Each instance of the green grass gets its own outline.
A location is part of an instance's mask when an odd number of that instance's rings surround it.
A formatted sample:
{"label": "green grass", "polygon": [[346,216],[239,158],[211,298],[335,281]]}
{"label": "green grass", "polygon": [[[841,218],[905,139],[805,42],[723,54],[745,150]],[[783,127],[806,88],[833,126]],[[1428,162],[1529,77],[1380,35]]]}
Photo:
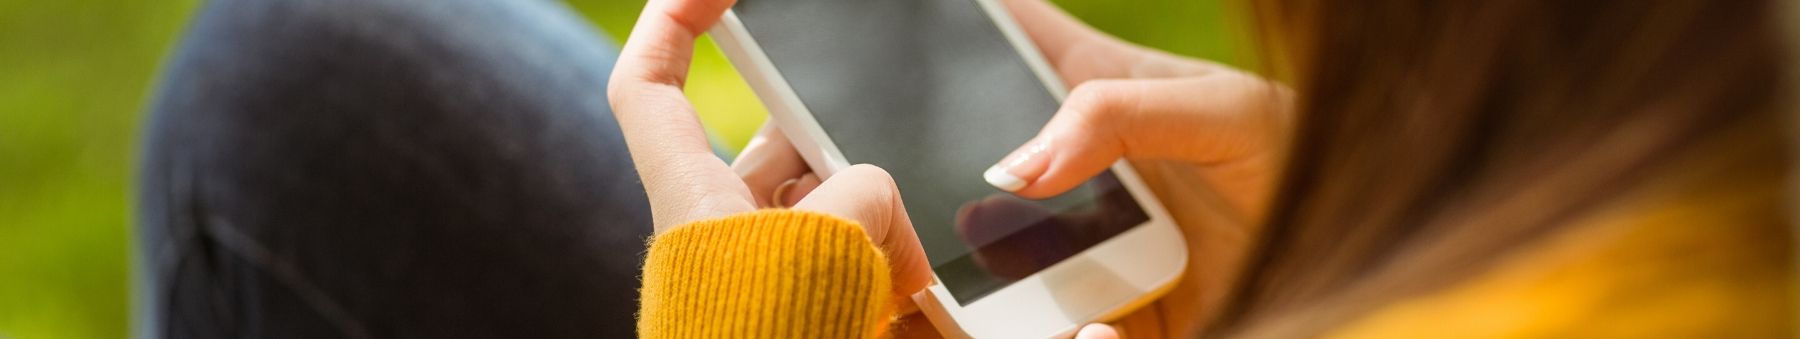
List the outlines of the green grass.
{"label": "green grass", "polygon": [[[158,67],[199,1],[0,0],[0,339],[53,338],[117,338],[126,336],[128,324],[131,181],[137,128]],[[1239,22],[1232,21],[1217,1],[1150,0],[1123,2],[1100,0],[1064,0],[1056,2],[1098,27],[1130,40],[1179,53],[1240,64],[1247,60]],[[761,106],[709,41],[702,43],[687,90],[706,124],[729,148],[741,147],[765,117]],[[577,1],[570,2],[614,37],[622,40],[641,6],[641,1]]]}

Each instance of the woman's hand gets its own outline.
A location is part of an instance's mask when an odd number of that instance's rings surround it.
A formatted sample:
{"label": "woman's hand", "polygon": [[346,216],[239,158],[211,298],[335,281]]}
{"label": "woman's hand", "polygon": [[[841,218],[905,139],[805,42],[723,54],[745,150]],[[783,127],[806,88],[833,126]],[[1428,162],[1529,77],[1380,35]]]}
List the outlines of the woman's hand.
{"label": "woman's hand", "polygon": [[[1009,10],[1072,90],[1058,113],[1039,135],[983,175],[996,186],[1030,198],[1054,196],[1088,180],[1122,158],[1160,162],[1137,167],[1146,179],[1159,179],[1158,194],[1177,220],[1189,245],[1188,266],[1180,282],[1159,302],[1115,322],[1119,330],[1137,336],[1152,333],[1180,336],[1197,332],[1220,309],[1264,218],[1292,129],[1292,93],[1288,89],[1254,75],[1210,62],[1185,58],[1129,44],[1087,26],[1043,0],[1004,0]],[[1078,338],[1116,338],[1118,333],[1103,325],[1090,325],[1078,334]]]}
{"label": "woman's hand", "polygon": [[1000,162],[984,175],[995,186],[1029,198],[1047,198],[1071,189],[1111,166],[1122,157],[1137,160],[1175,160],[1198,165],[1201,175],[1241,214],[1256,220],[1267,202],[1290,127],[1291,94],[1284,88],[1260,77],[1218,64],[1176,56],[1130,44],[1090,28],[1043,0],[1006,0],[1006,5],[1053,67],[1072,88],[1060,110],[1038,136]]}
{"label": "woman's hand", "polygon": [[[712,25],[733,2],[729,0],[651,0],[646,7],[620,55],[609,84],[608,96],[651,204],[655,230],[659,234],[688,223],[751,211],[768,205],[768,191],[783,181],[803,176],[805,163],[794,161],[787,166],[747,170],[742,178],[711,152],[701,125],[683,92],[696,36]],[[924,287],[932,275],[893,181],[884,170],[868,165],[857,165],[844,170],[820,183],[815,175],[809,187],[783,202],[795,209],[822,212],[857,221],[891,261],[895,300],[910,305],[910,294]],[[784,149],[798,159],[784,138],[770,139],[780,133],[766,133],[757,148]]]}

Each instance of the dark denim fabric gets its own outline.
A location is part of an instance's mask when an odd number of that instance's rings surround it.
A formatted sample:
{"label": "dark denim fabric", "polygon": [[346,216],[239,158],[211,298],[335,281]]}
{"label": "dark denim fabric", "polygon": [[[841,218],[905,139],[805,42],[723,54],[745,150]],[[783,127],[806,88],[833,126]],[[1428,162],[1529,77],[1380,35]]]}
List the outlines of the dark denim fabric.
{"label": "dark denim fabric", "polygon": [[606,101],[604,87],[616,51],[595,30],[559,2],[528,0],[214,0],[197,13],[175,55],[167,62],[146,122],[136,193],[135,336],[142,338],[612,338],[632,336],[641,257],[651,229],[648,205]]}

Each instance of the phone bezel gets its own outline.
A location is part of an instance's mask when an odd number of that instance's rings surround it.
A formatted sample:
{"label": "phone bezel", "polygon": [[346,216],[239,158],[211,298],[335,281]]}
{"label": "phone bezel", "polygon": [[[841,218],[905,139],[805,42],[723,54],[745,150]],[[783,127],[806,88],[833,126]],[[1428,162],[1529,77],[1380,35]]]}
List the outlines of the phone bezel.
{"label": "phone bezel", "polygon": [[[1171,216],[1126,160],[1117,161],[1111,169],[1150,217],[1149,221],[967,305],[957,302],[943,285],[936,282],[912,297],[944,335],[972,337],[1047,337],[1072,334],[1081,324],[1111,320],[1166,293],[1184,272],[1187,260],[1186,245]],[[790,139],[810,167],[823,178],[851,165],[747,30],[734,11],[727,11],[709,33],[767,109],[772,120]],[[977,2],[1059,103],[1067,94],[1062,81],[998,0],[970,0]],[[1111,271],[1111,275],[1096,274],[1096,270]]]}

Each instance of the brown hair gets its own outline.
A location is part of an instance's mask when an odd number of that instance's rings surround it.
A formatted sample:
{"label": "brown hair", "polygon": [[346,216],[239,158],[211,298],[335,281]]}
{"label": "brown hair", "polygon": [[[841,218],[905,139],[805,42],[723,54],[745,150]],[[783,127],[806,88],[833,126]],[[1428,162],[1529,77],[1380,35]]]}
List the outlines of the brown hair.
{"label": "brown hair", "polygon": [[1273,73],[1292,84],[1301,98],[1293,150],[1262,238],[1214,332],[1254,336],[1313,336],[1386,304],[1464,280],[1532,242],[1581,225],[1577,220],[1655,190],[1685,192],[1711,187],[1733,187],[1755,208],[1717,221],[1776,238],[1747,246],[1784,256],[1789,248],[1780,191],[1786,184],[1786,61],[1774,2],[1762,0],[1523,0],[1455,1],[1405,0],[1333,1],[1272,0],[1255,6]]}

